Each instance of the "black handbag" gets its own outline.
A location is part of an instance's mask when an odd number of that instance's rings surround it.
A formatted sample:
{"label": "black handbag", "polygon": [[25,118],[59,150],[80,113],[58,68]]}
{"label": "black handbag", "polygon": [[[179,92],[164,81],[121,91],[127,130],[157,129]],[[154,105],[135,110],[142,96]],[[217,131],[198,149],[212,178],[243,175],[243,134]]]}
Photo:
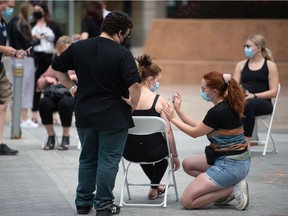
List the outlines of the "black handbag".
{"label": "black handbag", "polygon": [[208,164],[210,165],[214,165],[216,159],[220,157],[225,156],[236,155],[241,154],[247,151],[247,146],[245,149],[241,150],[229,151],[223,152],[215,151],[210,145],[205,147],[205,153],[207,161]]}
{"label": "black handbag", "polygon": [[68,89],[62,84],[58,84],[56,85],[51,85],[46,88],[43,93],[45,97],[49,97],[55,99],[61,99],[65,97],[70,97],[71,95]]}
{"label": "black handbag", "polygon": [[205,149],[205,153],[207,161],[208,164],[210,165],[214,165],[215,161],[215,153],[214,149],[210,146],[206,146]]}

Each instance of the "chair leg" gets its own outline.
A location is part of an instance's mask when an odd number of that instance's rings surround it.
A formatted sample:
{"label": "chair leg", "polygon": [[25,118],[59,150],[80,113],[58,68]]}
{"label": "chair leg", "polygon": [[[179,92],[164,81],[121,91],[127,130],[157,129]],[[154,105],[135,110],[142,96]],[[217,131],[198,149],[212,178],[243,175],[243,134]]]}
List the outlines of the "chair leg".
{"label": "chair leg", "polygon": [[278,153],[278,151],[276,143],[272,135],[270,135],[271,140],[274,148],[274,152],[277,153]]}
{"label": "chair leg", "polygon": [[128,170],[131,164],[131,162],[129,162],[126,168],[125,163],[123,157],[122,160],[121,160],[124,173],[124,177],[122,186],[120,199],[119,206],[122,207],[124,203],[125,205],[124,198],[124,188],[126,188],[127,194],[129,201],[131,198],[130,193],[129,186],[127,178],[128,174]]}
{"label": "chair leg", "polygon": [[175,175],[173,170],[172,172],[173,183],[174,185],[173,184],[174,187],[176,199],[176,203],[179,199],[178,192],[176,181]]}
{"label": "chair leg", "polygon": [[[128,199],[131,200],[130,191],[129,186],[151,186],[151,184],[140,184],[128,182],[128,174],[129,168],[132,163],[133,162],[128,162],[128,164],[126,167],[125,164],[124,159],[121,160],[124,173],[124,177],[122,185],[121,194],[120,199],[119,206],[152,206],[156,207],[157,206],[161,206],[165,208],[167,207],[168,193],[169,187],[173,186],[175,191],[176,199],[177,202],[178,200],[178,193],[177,189],[175,176],[172,168],[171,161],[168,162],[167,172],[165,177],[166,181],[165,185],[160,183],[155,185],[161,186],[165,186],[166,188],[163,198],[163,202],[155,204],[135,203],[125,203],[124,198],[125,189],[127,191]],[[172,182],[170,179],[172,176]]]}

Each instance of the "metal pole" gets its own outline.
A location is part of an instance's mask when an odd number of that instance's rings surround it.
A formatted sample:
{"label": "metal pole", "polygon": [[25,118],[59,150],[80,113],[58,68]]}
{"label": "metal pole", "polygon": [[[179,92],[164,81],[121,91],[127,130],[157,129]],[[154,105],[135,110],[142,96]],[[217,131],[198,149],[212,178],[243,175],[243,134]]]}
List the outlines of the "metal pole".
{"label": "metal pole", "polygon": [[11,135],[11,139],[20,139],[21,137],[21,129],[20,125],[21,119],[21,111],[22,95],[22,91],[23,71],[23,65],[20,63],[15,63],[13,74],[13,97],[12,116]]}

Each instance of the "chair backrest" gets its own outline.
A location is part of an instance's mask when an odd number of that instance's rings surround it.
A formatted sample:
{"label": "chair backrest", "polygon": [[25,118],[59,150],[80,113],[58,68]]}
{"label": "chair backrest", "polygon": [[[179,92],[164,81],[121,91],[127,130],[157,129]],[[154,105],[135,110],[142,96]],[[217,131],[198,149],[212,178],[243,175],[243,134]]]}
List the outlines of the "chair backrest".
{"label": "chair backrest", "polygon": [[135,127],[129,129],[128,133],[130,134],[137,135],[147,135],[159,132],[163,132],[165,133],[167,132],[166,128],[166,123],[162,118],[154,116],[133,116],[133,120],[135,125]]}

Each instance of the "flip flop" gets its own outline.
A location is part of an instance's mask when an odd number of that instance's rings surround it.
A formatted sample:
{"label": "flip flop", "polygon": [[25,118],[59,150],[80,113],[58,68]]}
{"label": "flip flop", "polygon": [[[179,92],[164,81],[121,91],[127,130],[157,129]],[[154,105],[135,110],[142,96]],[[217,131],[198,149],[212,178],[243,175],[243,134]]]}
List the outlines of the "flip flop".
{"label": "flip flop", "polygon": [[148,195],[147,198],[150,200],[154,200],[158,198],[159,197],[159,193],[153,196]]}
{"label": "flip flop", "polygon": [[166,187],[162,187],[164,188],[162,190],[158,190],[158,196],[163,195],[166,191]]}

